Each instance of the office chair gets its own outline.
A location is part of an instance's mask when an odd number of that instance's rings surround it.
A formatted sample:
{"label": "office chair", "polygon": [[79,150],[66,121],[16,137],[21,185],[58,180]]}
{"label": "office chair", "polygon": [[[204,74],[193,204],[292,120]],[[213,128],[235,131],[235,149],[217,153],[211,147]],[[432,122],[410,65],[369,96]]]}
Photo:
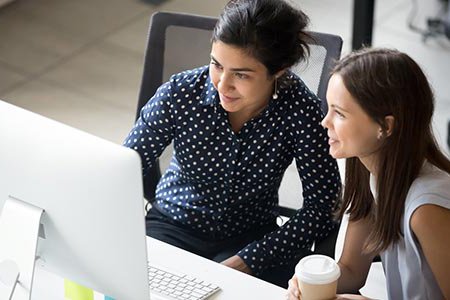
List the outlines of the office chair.
{"label": "office chair", "polygon": [[[168,80],[171,75],[186,70],[208,64],[210,60],[210,48],[212,32],[217,21],[217,18],[179,13],[157,12],[151,17],[144,63],[143,74],[136,115],[137,120],[142,108],[154,94],[159,86]],[[300,75],[310,89],[322,99],[322,109],[327,110],[325,98],[327,86],[333,64],[340,56],[342,44],[342,39],[338,36],[322,33],[310,32],[313,39],[310,45],[311,51],[311,56],[308,62],[294,66],[292,71]],[[144,177],[144,194],[149,203],[154,202],[156,186],[161,176],[159,161],[157,161],[150,172],[151,176]],[[336,239],[340,227],[339,226],[326,238],[315,245],[315,251],[333,257]],[[279,211],[282,216],[291,217],[296,213],[296,209],[279,206]]]}

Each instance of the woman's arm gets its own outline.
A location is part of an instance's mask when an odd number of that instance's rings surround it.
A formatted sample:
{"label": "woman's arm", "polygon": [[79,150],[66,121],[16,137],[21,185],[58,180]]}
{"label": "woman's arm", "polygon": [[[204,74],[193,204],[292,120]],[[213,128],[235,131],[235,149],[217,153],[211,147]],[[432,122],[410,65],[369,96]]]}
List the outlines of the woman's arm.
{"label": "woman's arm", "polygon": [[418,207],[410,218],[410,225],[412,230],[416,236],[423,251],[425,257],[435,277],[443,295],[446,299],[450,299],[450,281],[449,283],[450,274],[450,210],[446,208],[436,205],[428,204]]}
{"label": "woman's arm", "polygon": [[[365,283],[372,261],[376,254],[374,253],[363,253],[364,244],[366,239],[370,232],[371,226],[370,222],[366,219],[356,221],[350,221],[347,228],[342,255],[338,263],[341,270],[341,275],[338,281],[338,293],[353,293],[358,291]],[[300,292],[298,288],[297,278],[295,276],[289,281],[288,298],[293,300],[299,299]],[[339,295],[338,299],[368,299],[361,296],[351,295]]]}
{"label": "woman's arm", "polygon": [[[309,96],[316,97],[303,88],[298,88],[305,91],[304,95],[294,101],[299,103],[291,110],[297,114],[292,114],[292,125],[281,127],[284,142],[279,141],[280,153],[284,153],[283,147],[290,150],[295,158],[303,190],[303,206],[280,228],[270,233],[266,234],[263,238],[248,245],[237,254],[251,268],[253,273],[257,275],[272,265],[283,265],[292,263],[305,249],[309,249],[313,242],[325,238],[335,226],[335,222],[332,222],[332,214],[334,205],[337,200],[341,184],[336,161],[329,155],[326,131],[320,124],[322,117],[319,101],[313,103],[303,104],[302,98],[306,102]],[[285,163],[280,159],[276,164],[278,168]],[[280,139],[281,135],[275,135],[272,137]]]}
{"label": "woman's arm", "polygon": [[146,177],[147,171],[151,169],[156,160],[170,143],[174,137],[175,129],[174,113],[171,107],[171,94],[174,90],[169,81],[158,88],[155,94],[140,111],[140,116],[124,141],[123,145],[134,150],[140,155],[142,164],[143,174]]}
{"label": "woman's arm", "polygon": [[364,252],[364,244],[371,230],[371,225],[368,218],[357,221],[350,221],[346,232],[343,251],[340,259],[338,263],[341,270],[341,276],[338,282],[338,293],[357,292],[360,288],[364,286],[371,264],[376,253],[368,253]]}

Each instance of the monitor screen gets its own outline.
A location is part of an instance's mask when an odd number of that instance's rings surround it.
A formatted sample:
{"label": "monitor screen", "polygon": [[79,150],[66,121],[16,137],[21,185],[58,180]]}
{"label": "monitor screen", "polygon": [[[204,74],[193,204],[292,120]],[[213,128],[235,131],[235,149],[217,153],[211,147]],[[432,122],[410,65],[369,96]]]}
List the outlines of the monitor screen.
{"label": "monitor screen", "polygon": [[42,236],[38,238],[37,253],[37,263],[47,270],[117,299],[143,300],[149,298],[143,195],[140,157],[134,151],[1,101],[0,103],[0,212],[4,206],[6,200],[12,197],[44,210],[41,220]]}

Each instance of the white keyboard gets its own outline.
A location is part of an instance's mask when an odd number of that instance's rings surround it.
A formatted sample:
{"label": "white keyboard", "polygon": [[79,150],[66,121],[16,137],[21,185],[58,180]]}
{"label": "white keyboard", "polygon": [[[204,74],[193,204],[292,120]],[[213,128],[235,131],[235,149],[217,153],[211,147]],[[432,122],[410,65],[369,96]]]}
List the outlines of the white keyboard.
{"label": "white keyboard", "polygon": [[[169,272],[158,267],[149,264],[148,268],[149,272],[149,280],[151,295],[151,299],[158,298],[163,299],[186,300],[203,300],[208,298],[220,290],[218,286],[188,275],[172,272],[174,271]],[[163,296],[161,297],[154,297],[156,296]]]}

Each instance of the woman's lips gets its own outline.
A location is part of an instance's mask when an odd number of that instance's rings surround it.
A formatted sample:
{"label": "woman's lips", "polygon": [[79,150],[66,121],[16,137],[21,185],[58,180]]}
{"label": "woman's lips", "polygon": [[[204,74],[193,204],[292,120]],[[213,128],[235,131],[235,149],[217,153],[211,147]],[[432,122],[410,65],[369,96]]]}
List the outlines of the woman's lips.
{"label": "woman's lips", "polygon": [[240,98],[237,98],[226,96],[222,94],[220,94],[220,97],[222,101],[228,103],[233,102],[239,99]]}
{"label": "woman's lips", "polygon": [[329,136],[328,135],[329,140],[328,141],[329,145],[333,144],[338,142],[338,140]]}
{"label": "woman's lips", "polygon": [[338,141],[332,138],[329,138],[329,142],[328,140],[329,145],[331,145],[338,142]]}

